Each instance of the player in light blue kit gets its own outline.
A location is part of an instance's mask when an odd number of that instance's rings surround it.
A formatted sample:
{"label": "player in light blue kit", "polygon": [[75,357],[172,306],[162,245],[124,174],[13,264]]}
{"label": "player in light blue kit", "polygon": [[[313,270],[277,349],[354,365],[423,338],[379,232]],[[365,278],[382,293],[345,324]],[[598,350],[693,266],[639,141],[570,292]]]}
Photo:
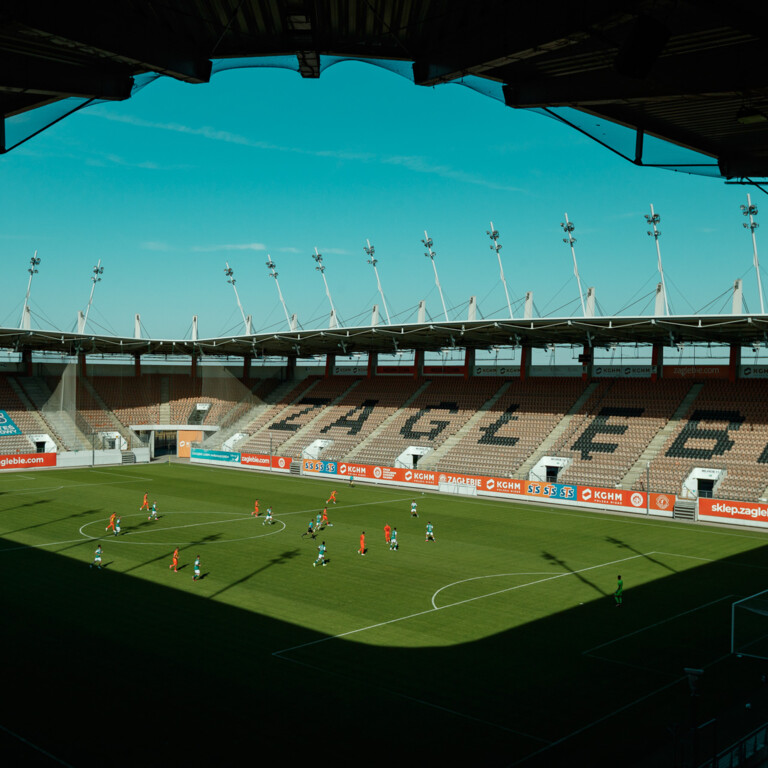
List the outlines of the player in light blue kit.
{"label": "player in light blue kit", "polygon": [[320,564],[325,567],[326,563],[325,557],[326,555],[326,546],[324,540],[318,547],[319,554],[317,558],[313,564],[313,567]]}

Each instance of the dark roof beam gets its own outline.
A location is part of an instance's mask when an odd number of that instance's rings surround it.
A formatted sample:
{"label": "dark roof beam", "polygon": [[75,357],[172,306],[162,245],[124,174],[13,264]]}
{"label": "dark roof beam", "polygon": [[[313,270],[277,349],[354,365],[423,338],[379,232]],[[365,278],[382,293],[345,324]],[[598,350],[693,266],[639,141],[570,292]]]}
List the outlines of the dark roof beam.
{"label": "dark roof beam", "polygon": [[607,103],[641,101],[659,101],[706,96],[740,96],[753,90],[763,94],[766,89],[765,71],[768,67],[768,52],[762,44],[756,44],[716,49],[702,53],[660,58],[645,79],[624,77],[611,68],[555,77],[543,76],[530,67],[514,67],[505,72],[505,94],[507,105],[522,108],[553,106],[585,106]]}
{"label": "dark roof beam", "polygon": [[210,82],[211,60],[197,51],[187,50],[174,41],[172,36],[162,34],[138,16],[120,15],[119,25],[111,15],[111,7],[94,5],[90,16],[71,14],[67,4],[54,1],[37,3],[27,11],[22,3],[15,17],[20,26],[19,36],[41,38],[65,50],[70,49],[99,53],[106,57],[149,71],[153,71],[186,82],[197,84]]}
{"label": "dark roof beam", "polygon": [[490,71],[522,60],[529,59],[581,43],[590,38],[593,26],[603,27],[626,21],[626,13],[622,13],[611,0],[596,0],[588,4],[576,3],[567,6],[556,15],[534,14],[526,17],[525,24],[520,24],[520,8],[512,3],[499,4],[490,12],[481,14],[479,8],[473,10],[473,18],[477,19],[477,27],[463,29],[461,44],[451,38],[444,43],[449,49],[435,49],[413,64],[415,84],[429,86],[447,82],[468,75],[488,75]]}
{"label": "dark roof beam", "polygon": [[60,98],[67,97],[96,98],[108,100],[123,100],[130,97],[133,81],[125,67],[119,67],[105,63],[100,66],[91,66],[85,67],[32,57],[0,52],[0,91],[14,93],[48,95]]}

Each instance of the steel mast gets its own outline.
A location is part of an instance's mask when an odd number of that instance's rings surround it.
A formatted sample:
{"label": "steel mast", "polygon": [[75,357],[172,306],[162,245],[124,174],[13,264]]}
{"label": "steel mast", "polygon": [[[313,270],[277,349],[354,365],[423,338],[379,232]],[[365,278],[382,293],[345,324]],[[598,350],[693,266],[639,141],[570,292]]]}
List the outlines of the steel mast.
{"label": "steel mast", "polygon": [[375,249],[371,244],[369,239],[367,239],[367,247],[364,247],[364,251],[368,257],[367,263],[371,264],[374,270],[376,278],[378,290],[381,297],[387,319],[387,324],[391,325],[390,317],[376,265],[378,260],[374,257]]}

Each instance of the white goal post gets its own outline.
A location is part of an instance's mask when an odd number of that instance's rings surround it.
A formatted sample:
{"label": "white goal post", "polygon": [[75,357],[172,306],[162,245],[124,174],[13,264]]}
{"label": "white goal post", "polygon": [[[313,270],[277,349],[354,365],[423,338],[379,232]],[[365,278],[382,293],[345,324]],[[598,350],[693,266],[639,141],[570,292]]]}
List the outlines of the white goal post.
{"label": "white goal post", "polygon": [[731,652],[740,656],[768,659],[768,589],[732,603],[731,620]]}
{"label": "white goal post", "polygon": [[445,482],[439,482],[438,488],[441,493],[450,493],[460,495],[477,496],[477,490],[476,486],[468,484]]}

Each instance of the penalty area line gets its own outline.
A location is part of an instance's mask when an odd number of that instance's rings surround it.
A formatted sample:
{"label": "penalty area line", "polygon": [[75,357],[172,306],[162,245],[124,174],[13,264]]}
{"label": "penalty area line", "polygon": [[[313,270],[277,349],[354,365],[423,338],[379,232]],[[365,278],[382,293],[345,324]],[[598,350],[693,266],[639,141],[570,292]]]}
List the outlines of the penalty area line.
{"label": "penalty area line", "polygon": [[273,652],[272,655],[279,655],[332,640],[338,639],[362,632],[392,624],[461,605],[478,600],[531,586],[595,569],[609,566],[635,559],[646,557],[649,553],[645,553],[624,558],[581,569],[574,571],[570,571],[543,579],[538,580],[466,599],[442,606],[434,607],[408,615],[381,622],[335,635],[322,638],[288,648]]}

